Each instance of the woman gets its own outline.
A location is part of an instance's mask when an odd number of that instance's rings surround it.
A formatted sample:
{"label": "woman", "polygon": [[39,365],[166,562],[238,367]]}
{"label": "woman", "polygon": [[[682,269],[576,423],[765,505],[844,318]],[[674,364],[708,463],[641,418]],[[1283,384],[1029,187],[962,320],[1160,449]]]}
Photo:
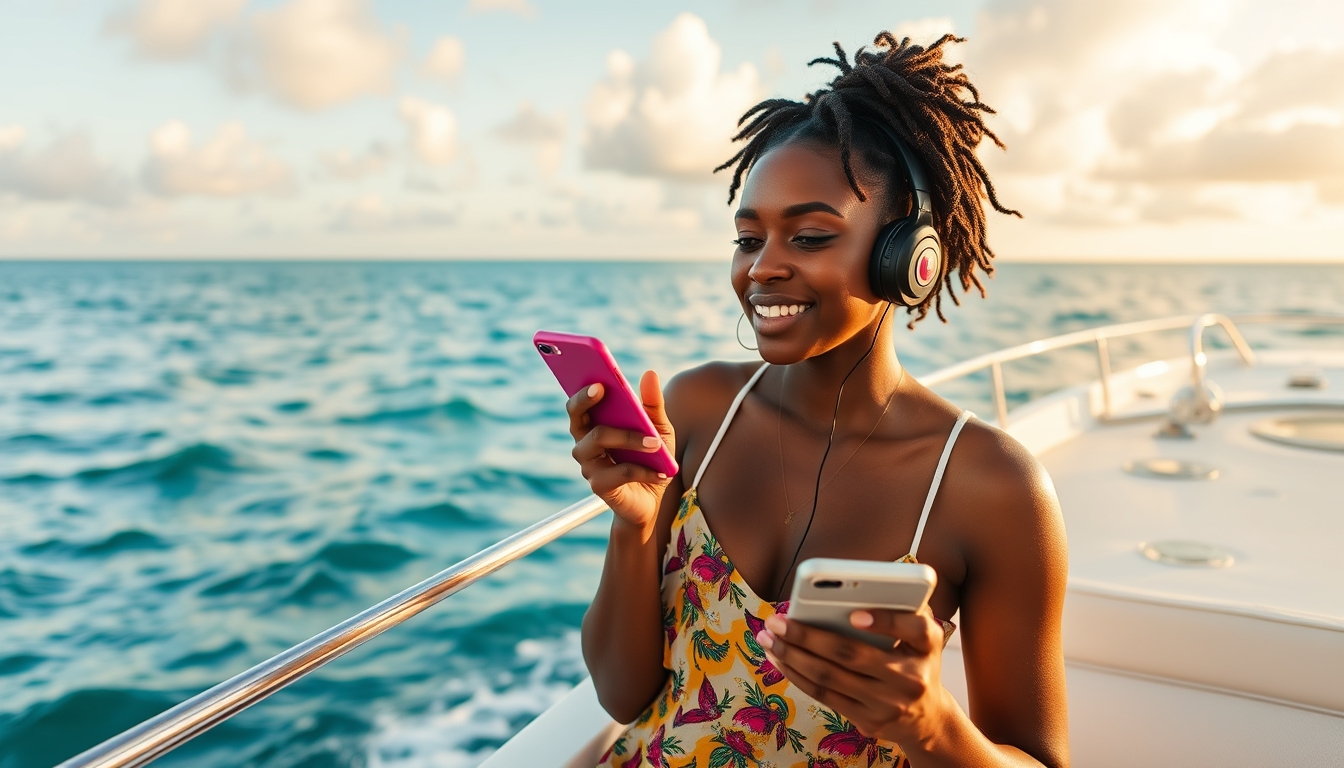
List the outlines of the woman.
{"label": "woman", "polygon": [[[974,152],[983,137],[999,142],[980,119],[987,111],[963,72],[941,60],[949,36],[926,48],[883,33],[851,63],[837,43],[837,78],[803,102],[769,99],[745,114],[729,198],[741,190],[731,281],[767,364],[711,363],[676,376],[663,393],[652,371],[640,380],[645,408],[682,467],[675,478],[607,458],[610,448],[657,449],[657,439],[590,424],[587,412],[604,394],[598,384],[568,402],[576,458],[592,488],[616,512],[601,583],[583,624],[583,651],[602,705],[627,728],[603,758],[602,765],[719,766],[1063,766],[1069,762],[1060,624],[1067,563],[1062,521],[1049,479],[1030,454],[1008,435],[973,419],[908,376],[895,355],[893,305],[870,276],[871,255],[885,226],[918,215],[920,207],[943,243],[926,295],[896,298],[919,320],[952,294],[955,270],[964,290],[981,286],[974,270],[991,271],[982,200],[1006,214]],[[798,562],[816,556],[877,560],[916,559],[939,575],[930,604],[918,614],[856,610],[853,625],[893,637],[893,649],[883,650],[786,619],[787,601]],[[941,650],[959,611],[971,712],[964,712],[940,682]],[[922,165],[930,198],[914,201],[911,187]]]}

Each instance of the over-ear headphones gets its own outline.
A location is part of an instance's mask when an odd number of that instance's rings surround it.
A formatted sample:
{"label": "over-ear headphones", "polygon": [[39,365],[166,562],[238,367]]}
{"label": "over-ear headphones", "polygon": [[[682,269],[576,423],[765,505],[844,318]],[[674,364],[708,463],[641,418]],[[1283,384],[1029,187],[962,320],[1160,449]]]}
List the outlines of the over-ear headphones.
{"label": "over-ear headphones", "polygon": [[870,286],[879,298],[903,306],[919,306],[937,286],[942,275],[944,263],[940,240],[933,226],[931,187],[918,159],[908,146],[887,126],[873,121],[874,126],[887,136],[900,158],[913,196],[911,212],[905,217],[886,224],[877,234],[870,260]]}

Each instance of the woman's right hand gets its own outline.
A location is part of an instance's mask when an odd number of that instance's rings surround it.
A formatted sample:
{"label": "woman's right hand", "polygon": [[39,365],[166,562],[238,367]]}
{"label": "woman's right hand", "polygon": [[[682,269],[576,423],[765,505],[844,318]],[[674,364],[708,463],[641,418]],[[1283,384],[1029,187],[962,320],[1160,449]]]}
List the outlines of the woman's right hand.
{"label": "woman's right hand", "polygon": [[569,399],[566,406],[570,419],[570,431],[576,443],[572,452],[591,488],[615,513],[618,523],[631,525],[647,537],[651,533],[665,489],[672,480],[667,475],[634,463],[615,463],[608,454],[609,449],[625,449],[655,454],[663,445],[675,456],[675,437],[673,428],[666,415],[659,379],[653,371],[646,371],[640,382],[640,394],[644,409],[658,433],[658,437],[647,437],[639,432],[592,424],[589,411],[605,394],[602,384],[595,384],[579,392]]}

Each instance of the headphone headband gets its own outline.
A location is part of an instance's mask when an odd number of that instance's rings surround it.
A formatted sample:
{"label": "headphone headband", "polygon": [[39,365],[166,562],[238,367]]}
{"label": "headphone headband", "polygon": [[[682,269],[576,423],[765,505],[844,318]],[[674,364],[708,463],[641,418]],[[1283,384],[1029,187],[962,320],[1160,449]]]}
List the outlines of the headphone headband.
{"label": "headphone headband", "polygon": [[932,194],[922,165],[911,148],[890,127],[879,121],[865,120],[887,137],[899,158],[912,193],[912,210],[904,217],[888,223],[878,234],[870,261],[870,283],[875,294],[888,301],[905,306],[916,306],[922,303],[936,287],[943,271],[943,259],[940,240],[933,226]]}
{"label": "headphone headband", "polygon": [[883,123],[871,120],[864,120],[863,122],[876,128],[887,137],[891,145],[895,147],[908,183],[914,197],[912,213],[932,215],[932,203],[931,186],[928,182],[922,164],[906,142],[899,137],[890,127]]}

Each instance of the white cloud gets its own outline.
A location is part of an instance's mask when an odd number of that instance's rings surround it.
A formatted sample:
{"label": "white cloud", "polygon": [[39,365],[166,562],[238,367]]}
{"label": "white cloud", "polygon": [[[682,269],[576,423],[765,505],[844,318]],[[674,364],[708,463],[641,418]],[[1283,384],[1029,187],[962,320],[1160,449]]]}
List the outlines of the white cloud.
{"label": "white cloud", "polygon": [[458,212],[448,208],[428,206],[389,206],[379,195],[367,194],[339,204],[327,227],[334,231],[372,231],[451,227],[458,222]]}
{"label": "white cloud", "polygon": [[248,0],[137,0],[133,5],[112,16],[107,23],[109,31],[128,36],[139,53],[153,58],[172,59],[187,58],[199,52],[219,29],[228,25],[237,19]]}
{"label": "white cloud", "polygon": [[494,134],[503,141],[514,144],[535,146],[537,153],[537,163],[543,175],[553,174],[560,162],[564,144],[565,131],[565,121],[563,113],[559,112],[552,115],[547,115],[537,110],[528,103],[523,103],[516,114],[509,120],[497,126]]}
{"label": "white cloud", "polygon": [[284,102],[305,109],[319,109],[346,102],[367,94],[385,94],[392,90],[394,72],[404,53],[402,41],[384,29],[370,13],[366,0],[292,0],[281,7],[255,13],[251,18],[238,66],[243,67],[243,78],[258,80]]}
{"label": "white cloud", "polygon": [[423,76],[451,84],[456,84],[465,63],[465,51],[462,41],[458,38],[451,36],[445,36],[438,39],[428,55],[422,63],[420,71]]}
{"label": "white cloud", "polygon": [[457,128],[455,116],[446,107],[413,97],[402,97],[398,112],[407,126],[411,147],[417,157],[426,164],[434,166],[446,165],[452,162],[457,152]]}
{"label": "white cloud", "polygon": [[[1315,189],[1317,200],[1329,204],[1344,187],[1344,82],[1330,74],[1344,69],[1344,47],[1248,50],[1226,46],[1228,30],[1255,25],[1255,9],[1199,0],[1154,0],[1101,4],[1048,0],[995,0],[982,13],[965,51],[967,68],[986,101],[1001,111],[990,124],[1009,146],[1007,154],[990,149],[983,155],[1006,202],[1028,214],[1027,227],[1033,219],[1059,225],[1091,226],[1172,225],[1191,220],[1258,217],[1253,200],[1302,199],[1301,189]],[[1298,209],[1296,217],[1311,217],[1311,204]]]}
{"label": "white cloud", "polygon": [[263,144],[249,139],[241,122],[224,122],[211,140],[199,146],[193,146],[190,129],[181,121],[169,121],[154,131],[150,140],[151,153],[143,168],[143,180],[149,190],[163,196],[179,196],[236,197],[259,193],[275,193],[289,191],[293,186],[293,175],[288,165],[272,154]]}
{"label": "white cloud", "polygon": [[4,126],[0,126],[0,153],[4,153],[14,149],[24,143],[27,135],[27,131],[23,126],[17,125],[8,125]]}
{"label": "white cloud", "polygon": [[584,162],[589,168],[614,170],[630,175],[692,180],[709,178],[711,170],[733,154],[730,139],[739,116],[762,96],[762,86],[756,68],[748,62],[729,72],[720,71],[722,50],[700,18],[686,12],[655,38],[648,60],[638,63],[623,51],[612,51],[608,56],[606,77],[592,89],[586,108],[587,126],[584,142]]}
{"label": "white cloud", "polygon": [[468,12],[477,13],[483,13],[498,11],[512,13],[524,18],[530,19],[536,16],[536,8],[527,0],[470,0],[467,7]]}
{"label": "white cloud", "polygon": [[51,201],[75,200],[106,206],[120,205],[128,199],[129,185],[123,173],[98,158],[89,137],[81,131],[55,136],[45,147],[31,149],[26,145],[27,131],[21,126],[0,126],[0,197],[8,194],[32,200]]}
{"label": "white cloud", "polygon": [[364,151],[356,153],[345,148],[324,153],[319,156],[319,161],[327,177],[349,181],[358,180],[383,173],[388,167],[393,158],[392,150],[385,143],[374,141]]}

